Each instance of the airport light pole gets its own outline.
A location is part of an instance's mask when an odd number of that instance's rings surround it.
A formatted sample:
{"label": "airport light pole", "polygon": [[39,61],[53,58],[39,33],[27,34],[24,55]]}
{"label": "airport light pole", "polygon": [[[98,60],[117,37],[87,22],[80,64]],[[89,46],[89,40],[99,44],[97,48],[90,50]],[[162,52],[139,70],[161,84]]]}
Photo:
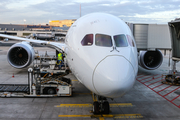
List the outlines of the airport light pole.
{"label": "airport light pole", "polygon": [[81,3],[80,5],[80,18],[81,16]]}
{"label": "airport light pole", "polygon": [[24,31],[25,29],[25,25],[26,19],[24,19]]}

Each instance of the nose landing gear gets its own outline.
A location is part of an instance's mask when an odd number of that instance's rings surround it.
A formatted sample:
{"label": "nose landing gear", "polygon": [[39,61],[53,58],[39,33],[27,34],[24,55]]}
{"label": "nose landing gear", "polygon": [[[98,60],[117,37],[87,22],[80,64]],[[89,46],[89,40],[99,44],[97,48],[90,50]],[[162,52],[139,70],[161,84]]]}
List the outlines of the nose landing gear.
{"label": "nose landing gear", "polygon": [[110,108],[109,103],[105,97],[98,96],[98,100],[93,103],[93,113],[96,114],[109,114],[110,112]]}

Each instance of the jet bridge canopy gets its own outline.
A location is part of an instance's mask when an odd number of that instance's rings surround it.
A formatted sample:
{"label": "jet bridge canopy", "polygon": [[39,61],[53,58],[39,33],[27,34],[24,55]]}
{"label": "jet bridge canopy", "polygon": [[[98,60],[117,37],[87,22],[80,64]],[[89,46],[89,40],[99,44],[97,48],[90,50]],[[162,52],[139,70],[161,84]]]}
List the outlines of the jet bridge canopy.
{"label": "jet bridge canopy", "polygon": [[179,19],[175,19],[175,20],[168,23],[170,31],[171,41],[172,45],[171,43],[172,47],[172,58],[176,58],[180,59],[180,51],[179,53],[180,49],[180,17]]}

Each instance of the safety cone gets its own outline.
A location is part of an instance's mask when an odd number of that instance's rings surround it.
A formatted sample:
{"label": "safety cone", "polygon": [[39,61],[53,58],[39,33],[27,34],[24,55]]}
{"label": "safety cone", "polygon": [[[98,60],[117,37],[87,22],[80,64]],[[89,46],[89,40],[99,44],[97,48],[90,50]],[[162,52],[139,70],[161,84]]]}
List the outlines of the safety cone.
{"label": "safety cone", "polygon": [[13,79],[14,77],[14,72],[12,77]]}

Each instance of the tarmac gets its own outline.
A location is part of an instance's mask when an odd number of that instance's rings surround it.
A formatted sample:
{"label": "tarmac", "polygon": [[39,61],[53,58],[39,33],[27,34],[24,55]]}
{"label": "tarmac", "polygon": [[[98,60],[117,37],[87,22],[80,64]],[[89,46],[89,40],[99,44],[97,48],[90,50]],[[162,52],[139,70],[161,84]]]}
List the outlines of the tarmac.
{"label": "tarmac", "polygon": [[[164,60],[162,64],[158,69],[149,71],[139,67],[139,70],[136,82],[132,89],[122,97],[113,100],[109,99],[108,100],[110,104],[111,113],[108,115],[94,115],[91,113],[93,100],[91,91],[90,91],[79,82],[77,80],[73,74],[69,74],[68,77],[72,79],[74,89],[73,90],[73,96],[67,97],[41,98],[0,98],[0,120],[57,120],[64,120],[68,119],[75,120],[83,119],[88,120],[114,120],[118,119],[125,120],[136,120],[140,119],[151,120],[180,120],[180,99],[179,94],[180,90],[180,86],[175,86],[162,84],[161,82],[164,78],[163,75],[167,74],[170,68],[168,65],[169,56],[168,54],[164,56]],[[6,55],[9,47],[5,46],[0,46],[0,84],[9,84],[7,83],[15,84],[27,84],[27,71],[29,67],[32,67],[32,65],[27,68],[21,69],[16,69],[10,66],[7,61],[7,57]],[[48,51],[48,54],[53,54],[56,52],[54,50],[49,48],[43,47],[35,47],[35,50],[38,50],[40,54],[45,54],[45,51]],[[177,64],[177,69],[180,69],[179,64]]]}

